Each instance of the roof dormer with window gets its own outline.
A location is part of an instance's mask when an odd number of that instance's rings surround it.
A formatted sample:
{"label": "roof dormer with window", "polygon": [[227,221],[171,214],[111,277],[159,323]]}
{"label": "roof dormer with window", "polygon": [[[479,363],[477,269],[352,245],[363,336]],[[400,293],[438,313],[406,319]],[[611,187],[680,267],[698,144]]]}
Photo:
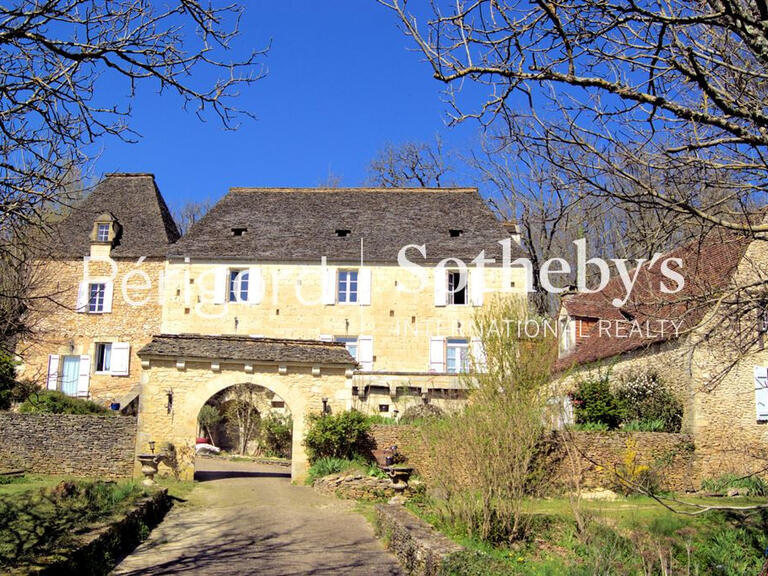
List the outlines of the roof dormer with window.
{"label": "roof dormer with window", "polygon": [[102,257],[109,256],[114,245],[119,235],[120,230],[120,226],[116,218],[110,213],[103,213],[95,219],[90,235],[91,257]]}

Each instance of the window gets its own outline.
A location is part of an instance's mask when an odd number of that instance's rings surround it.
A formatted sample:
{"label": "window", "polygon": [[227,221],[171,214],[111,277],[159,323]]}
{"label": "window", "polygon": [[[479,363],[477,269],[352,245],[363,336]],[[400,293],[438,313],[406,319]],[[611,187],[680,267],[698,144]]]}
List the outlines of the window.
{"label": "window", "polygon": [[390,405],[388,404],[379,404],[378,408],[380,413],[388,413],[389,411]]}
{"label": "window", "polygon": [[285,408],[285,402],[281,400],[272,400],[271,403],[271,407],[277,409],[281,409]]}
{"label": "window", "polygon": [[452,238],[456,238],[460,237],[463,233],[463,230],[459,229],[449,229],[449,236]]}
{"label": "window", "polygon": [[70,396],[77,396],[78,384],[80,377],[80,356],[64,356],[62,361],[61,374],[61,392]]}
{"label": "window", "polygon": [[244,235],[247,231],[247,227],[234,227],[231,229],[233,237],[240,237]]}
{"label": "window", "polygon": [[340,270],[338,273],[338,303],[357,303],[358,299],[358,270]]}
{"label": "window", "polygon": [[356,360],[358,359],[358,341],[357,337],[336,337],[333,341],[345,343],[346,348],[351,356]]}
{"label": "window", "polygon": [[229,302],[246,302],[248,299],[249,275],[248,270],[230,270],[229,289]]}
{"label": "window", "polygon": [[108,242],[109,240],[110,228],[110,224],[106,223],[99,223],[97,229],[97,242]]}
{"label": "window", "polygon": [[111,366],[111,361],[112,343],[97,343],[95,348],[96,362],[95,372],[100,373],[106,373],[110,372]]}
{"label": "window", "polygon": [[94,283],[88,285],[88,309],[89,313],[100,313],[104,311],[105,287],[105,283]]}
{"label": "window", "polygon": [[469,347],[466,339],[447,339],[446,344],[446,372],[456,374],[468,371],[470,364]]}
{"label": "window", "polygon": [[467,304],[467,281],[460,271],[448,271],[447,276],[448,287],[447,296],[447,303],[451,305],[463,305]]}
{"label": "window", "polygon": [[337,237],[346,237],[350,235],[351,234],[351,230],[347,229],[337,229],[336,228],[335,233]]}

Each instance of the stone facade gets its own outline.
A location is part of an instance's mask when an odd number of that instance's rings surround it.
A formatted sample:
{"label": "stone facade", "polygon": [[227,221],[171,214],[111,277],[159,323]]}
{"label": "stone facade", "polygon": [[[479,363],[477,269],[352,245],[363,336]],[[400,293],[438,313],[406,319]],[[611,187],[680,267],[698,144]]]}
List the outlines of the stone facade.
{"label": "stone facade", "polygon": [[[89,376],[87,386],[78,389],[78,395],[106,405],[116,402],[128,402],[132,398],[130,392],[138,389],[141,371],[141,363],[136,353],[161,329],[162,305],[157,292],[145,286],[143,278],[134,271],[142,271],[152,280],[155,290],[164,273],[165,261],[148,259],[139,264],[134,260],[105,259],[88,262],[87,277],[94,281],[108,280],[115,287],[112,293],[111,312],[99,314],[77,311],[78,288],[86,273],[84,260],[63,260],[40,262],[39,269],[44,271],[37,289],[43,294],[55,294],[54,301],[42,300],[37,302],[34,311],[35,338],[29,342],[21,342],[16,349],[23,362],[18,374],[22,378],[38,382],[41,387],[62,387],[61,372],[56,383],[48,382],[49,364],[53,355],[61,359],[66,356],[79,357],[89,364]],[[96,344],[124,342],[129,346],[128,373],[118,375],[96,371]],[[139,307],[131,302],[142,302]]]}
{"label": "stone facade", "polygon": [[47,474],[63,474],[75,476],[111,478],[124,478],[133,476],[136,435],[136,417],[105,415],[20,414],[9,412],[0,412],[0,430],[2,434],[0,445],[0,469],[11,469],[22,468],[32,473]]}

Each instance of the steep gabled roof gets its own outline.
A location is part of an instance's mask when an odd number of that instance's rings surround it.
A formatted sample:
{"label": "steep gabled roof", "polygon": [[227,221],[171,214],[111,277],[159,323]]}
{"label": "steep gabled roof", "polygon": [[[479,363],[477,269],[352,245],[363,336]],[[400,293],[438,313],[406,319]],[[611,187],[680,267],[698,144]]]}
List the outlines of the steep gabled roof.
{"label": "steep gabled roof", "polygon": [[[331,261],[359,262],[362,244],[365,261],[396,263],[399,249],[408,244],[426,245],[427,260],[437,261],[447,257],[457,257],[469,262],[485,249],[487,257],[502,259],[501,246],[497,243],[511,236],[494,215],[475,189],[399,189],[395,188],[329,189],[270,188],[266,189],[234,188],[178,242],[170,248],[169,255],[208,259],[224,258],[271,261],[318,261],[324,255]],[[525,255],[519,245],[512,242],[512,259]],[[408,256],[415,262],[422,262],[418,252],[411,250]],[[232,233],[235,228],[248,229],[238,237]],[[336,231],[348,231],[347,236],[339,236]]]}
{"label": "steep gabled roof", "polygon": [[117,220],[121,228],[121,232],[112,251],[112,257],[138,258],[143,256],[152,257],[165,257],[169,245],[180,238],[178,229],[163,198],[156,185],[153,174],[130,174],[116,173],[107,175],[81,203],[63,221],[56,225],[53,234],[53,243],[56,248],[54,256],[80,258],[90,253],[90,235],[96,218],[105,213],[111,213]]}
{"label": "steep gabled roof", "polygon": [[308,340],[262,338],[228,335],[221,336],[193,334],[162,334],[155,337],[137,353],[142,358],[159,357],[242,361],[251,362],[274,362],[348,365],[352,367],[356,364],[343,343]]}
{"label": "steep gabled roof", "polygon": [[[616,337],[615,331],[601,330],[600,325],[593,325],[579,341],[573,351],[556,362],[555,369],[561,370],[598,361],[674,339],[696,327],[711,308],[715,296],[723,291],[730,282],[752,240],[748,237],[716,231],[670,252],[659,258],[653,266],[644,265],[639,269],[637,281],[628,301],[621,307],[613,306],[612,299],[624,297],[625,290],[619,277],[614,277],[599,293],[570,295],[563,299],[562,306],[571,318],[585,318],[593,320],[627,321],[659,327],[662,321],[676,322],[678,328],[674,329],[668,324],[665,330],[649,330],[643,333],[630,334],[626,337]],[[660,281],[674,287],[674,282],[665,279],[660,270],[660,263],[667,258],[680,258],[684,262],[681,271],[685,281],[683,289],[673,295],[661,292]]]}

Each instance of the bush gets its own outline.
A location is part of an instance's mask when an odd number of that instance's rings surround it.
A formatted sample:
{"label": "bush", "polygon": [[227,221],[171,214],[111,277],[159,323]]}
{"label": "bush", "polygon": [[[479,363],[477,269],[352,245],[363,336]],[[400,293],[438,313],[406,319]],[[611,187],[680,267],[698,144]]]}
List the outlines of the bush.
{"label": "bush", "polygon": [[19,409],[20,413],[42,413],[65,414],[102,414],[113,413],[107,408],[99,405],[91,401],[68,396],[61,392],[50,390],[43,390],[35,393],[22,403]]}
{"label": "bush", "polygon": [[366,416],[359,412],[353,410],[334,414],[313,414],[308,417],[308,428],[304,441],[310,463],[324,457],[330,457],[351,460],[358,458],[370,460],[373,447],[373,442],[370,436],[370,424]]}
{"label": "bush", "polygon": [[573,401],[575,412],[576,423],[580,424],[593,423],[602,423],[609,429],[617,428],[622,418],[622,408],[619,401],[611,389],[609,381],[609,372],[593,378],[579,381],[577,391],[574,395]]}
{"label": "bush", "polygon": [[589,431],[605,431],[609,430],[608,425],[602,422],[585,422],[574,425],[574,430]]}
{"label": "bush", "polygon": [[648,431],[651,422],[659,423],[653,431],[674,432],[679,432],[681,427],[683,411],[682,403],[676,395],[671,392],[656,372],[651,371],[629,374],[622,378],[616,392],[616,396],[621,406],[623,421],[628,422],[636,421],[647,423],[644,429]]}
{"label": "bush", "polygon": [[287,458],[291,457],[292,433],[293,426],[291,417],[272,413],[263,418],[261,424],[261,441],[265,454],[271,457]]}
{"label": "bush", "polygon": [[665,429],[665,422],[659,418],[654,420],[634,420],[626,422],[622,425],[622,429],[626,431],[664,432],[668,430]]}
{"label": "bush", "polygon": [[768,493],[768,485],[761,477],[753,475],[747,476],[739,476],[732,474],[727,474],[714,479],[706,479],[702,481],[702,489],[707,491],[725,495],[729,489],[738,489],[740,494],[758,497],[765,497]]}
{"label": "bush", "polygon": [[443,411],[432,404],[422,404],[424,403],[411,406],[405,409],[400,419],[402,423],[407,424],[419,423],[430,418],[438,418],[443,416]]}
{"label": "bush", "polygon": [[1,351],[0,352],[0,410],[6,410],[10,408],[13,397],[14,389],[16,385],[15,374],[15,368],[16,364],[12,357]]}
{"label": "bush", "polygon": [[352,460],[330,457],[323,457],[314,462],[308,471],[307,484],[312,484],[318,479],[333,474],[338,474],[342,472],[349,471],[371,476],[376,475],[371,468],[379,468],[370,466],[367,462],[360,460]]}

